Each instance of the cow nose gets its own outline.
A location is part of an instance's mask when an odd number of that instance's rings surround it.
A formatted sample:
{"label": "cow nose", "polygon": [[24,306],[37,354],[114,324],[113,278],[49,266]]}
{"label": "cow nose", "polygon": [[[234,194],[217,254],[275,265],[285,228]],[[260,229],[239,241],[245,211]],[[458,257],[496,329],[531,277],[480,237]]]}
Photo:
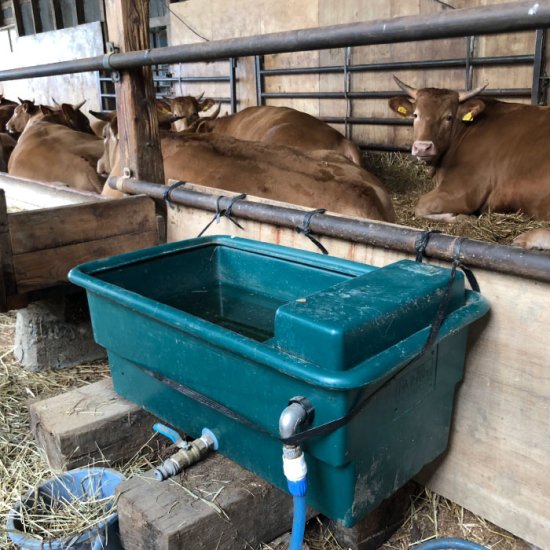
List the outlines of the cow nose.
{"label": "cow nose", "polygon": [[433,156],[435,152],[435,147],[432,141],[414,141],[412,149],[412,155],[421,157],[426,156]]}

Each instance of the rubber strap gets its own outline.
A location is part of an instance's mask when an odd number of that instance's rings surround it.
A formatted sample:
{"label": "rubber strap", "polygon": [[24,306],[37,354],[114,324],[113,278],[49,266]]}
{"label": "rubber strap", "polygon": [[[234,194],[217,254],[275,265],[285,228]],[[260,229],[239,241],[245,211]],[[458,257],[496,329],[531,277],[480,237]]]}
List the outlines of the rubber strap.
{"label": "rubber strap", "polygon": [[163,199],[170,207],[174,208],[174,203],[172,202],[171,195],[172,191],[177,188],[186,184],[186,182],[184,181],[177,181],[169,186],[164,192],[163,195]]}

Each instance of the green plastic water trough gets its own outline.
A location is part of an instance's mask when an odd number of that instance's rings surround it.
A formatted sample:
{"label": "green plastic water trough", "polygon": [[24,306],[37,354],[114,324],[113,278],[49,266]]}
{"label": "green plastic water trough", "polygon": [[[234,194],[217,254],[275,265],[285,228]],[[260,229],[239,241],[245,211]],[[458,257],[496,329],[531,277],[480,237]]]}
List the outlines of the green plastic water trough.
{"label": "green plastic water trough", "polygon": [[[380,268],[273,245],[229,237],[209,237],[168,244],[78,266],[69,273],[70,281],[87,289],[96,341],[108,350],[115,391],[192,436],[199,436],[203,427],[209,427],[219,439],[219,451],[279,487],[287,488],[281,465],[281,444],[278,438],[278,417],[293,396],[306,396],[314,407],[313,427],[345,415],[360,400],[372,395],[367,405],[350,423],[330,434],[303,443],[309,474],[308,505],[349,527],[413,477],[426,464],[438,457],[447,448],[455,388],[463,376],[468,326],[488,311],[488,304],[481,295],[464,289],[463,275],[458,273],[452,285],[447,315],[431,352],[401,369],[422,350],[429,334],[429,327],[449,281],[450,269],[405,260]],[[184,386],[212,399],[250,421],[258,430],[204,405],[181,391]]]}

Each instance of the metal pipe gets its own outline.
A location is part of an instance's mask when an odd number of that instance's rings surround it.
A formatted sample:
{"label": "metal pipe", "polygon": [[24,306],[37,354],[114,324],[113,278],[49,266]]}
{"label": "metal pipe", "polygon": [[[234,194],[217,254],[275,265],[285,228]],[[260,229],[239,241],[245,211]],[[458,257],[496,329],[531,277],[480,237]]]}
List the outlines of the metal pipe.
{"label": "metal pipe", "polygon": [[[410,254],[415,254],[415,240],[422,231],[408,227],[367,220],[363,221],[332,215],[316,215],[311,219],[310,228],[316,235],[333,237],[347,241],[391,249]],[[461,247],[460,257],[466,265],[546,282],[550,282],[550,258],[549,254],[485,242],[465,239]],[[293,229],[302,224],[304,216],[303,210],[258,203],[247,200],[235,202],[232,208],[233,214],[239,218],[262,222]],[[130,194],[145,194],[157,200],[163,200],[166,189],[164,185],[134,180],[129,178],[117,178],[113,177],[108,180],[111,188]],[[170,195],[172,202],[207,211],[216,212],[218,200],[217,196],[179,188],[172,191]],[[431,258],[447,261],[452,260],[457,237],[441,234],[432,234],[425,252]],[[224,209],[229,206],[231,198],[225,197],[219,200],[219,208]]]}
{"label": "metal pipe", "polygon": [[[262,97],[272,99],[290,98],[311,99],[388,99],[392,97],[407,94],[398,90],[394,91],[355,92],[347,93],[347,97],[344,92],[266,92],[262,93]],[[531,89],[527,88],[518,88],[516,89],[496,89],[486,90],[480,94],[480,96],[491,97],[531,97]]]}
{"label": "metal pipe", "polygon": [[319,119],[332,124],[343,124],[347,119],[348,123],[362,125],[376,125],[399,126],[412,126],[413,122],[412,119],[382,118],[356,117],[351,117],[347,118],[343,117],[328,116],[326,117],[319,117]]}
{"label": "metal pipe", "polygon": [[356,46],[425,40],[538,29],[550,26],[550,3],[528,1],[441,12],[437,14],[399,17],[381,20],[353,23],[213,41],[100,56],[29,67],[0,71],[0,81],[13,80],[108,69],[121,70],[159,64],[172,64],[182,62],[213,61],[222,58]]}
{"label": "metal pipe", "polygon": [[[354,65],[349,67],[349,72],[392,71],[420,69],[436,69],[459,68],[467,66],[465,59],[448,59],[446,60],[414,61],[384,63],[362,64]],[[341,65],[331,65],[333,66],[315,67],[304,67],[280,69],[265,69],[261,70],[261,75],[266,76],[304,75],[307,74],[336,74],[341,73],[343,69]],[[492,66],[533,64],[535,57],[534,55],[520,55],[516,56],[487,57],[473,58],[469,61],[472,66]]]}

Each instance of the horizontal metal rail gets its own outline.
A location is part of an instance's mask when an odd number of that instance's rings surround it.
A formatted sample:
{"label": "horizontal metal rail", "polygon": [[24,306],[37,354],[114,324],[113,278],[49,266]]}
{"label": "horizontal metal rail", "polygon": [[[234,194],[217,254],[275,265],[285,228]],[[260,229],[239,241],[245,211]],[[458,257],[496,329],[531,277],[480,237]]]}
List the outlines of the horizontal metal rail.
{"label": "horizontal metal rail", "polygon": [[[155,83],[164,82],[180,82],[187,83],[202,82],[206,83],[213,82],[211,83],[221,82],[225,83],[231,80],[230,76],[215,76],[207,77],[209,76],[201,77],[200,76],[194,77],[161,77],[153,76],[153,80]],[[113,79],[110,77],[100,77],[100,81],[108,82]]]}
{"label": "horizontal metal rail", "polygon": [[[351,73],[362,72],[393,71],[404,70],[433,69],[462,68],[466,67],[467,63],[466,59],[456,59],[419,61],[398,62],[365,64],[350,65],[346,70]],[[312,67],[300,67],[273,69],[261,69],[260,74],[267,77],[272,76],[302,75],[313,74],[341,74],[344,69],[344,65],[332,65],[334,66]],[[528,55],[472,58],[469,65],[480,66],[494,66],[517,65],[532,64],[535,60],[535,55]]]}
{"label": "horizontal metal rail", "polygon": [[324,117],[319,117],[322,121],[332,124],[342,124],[347,123],[359,125],[375,125],[398,126],[412,126],[413,122],[412,119],[402,118],[391,118],[357,117],[345,117],[328,116]]}
{"label": "horizontal metal rail", "polygon": [[13,80],[108,69],[120,70],[152,65],[185,62],[212,61],[222,58],[367,45],[405,42],[538,29],[550,26],[550,3],[529,1],[447,11],[438,14],[400,17],[382,20],[346,24],[213,41],[130,52],[111,54],[48,64],[0,71],[0,81]]}
{"label": "horizontal metal rail", "polygon": [[[415,241],[421,231],[403,226],[366,220],[360,220],[326,214],[313,216],[310,223],[313,234],[346,240],[351,242],[392,249],[410,254],[415,254]],[[550,255],[508,246],[472,240],[464,238],[460,251],[460,258],[466,265],[547,282],[550,282]],[[235,202],[232,206],[232,213],[239,218],[272,224],[293,229],[302,225],[305,214],[303,210],[266,204],[245,200]],[[214,195],[178,188],[170,193],[171,202],[211,212],[228,208],[231,202],[231,197],[218,198]],[[129,194],[145,194],[157,200],[163,200],[167,189],[164,185],[134,180],[129,178],[109,178],[110,187]],[[457,237],[441,234],[432,234],[425,251],[429,257],[440,260],[451,261],[454,253]]]}
{"label": "horizontal metal rail", "polygon": [[[274,92],[262,92],[261,97],[269,99],[293,98],[302,99],[388,99],[395,96],[406,95],[402,91],[375,91],[373,92]],[[481,96],[492,97],[531,97],[531,89],[527,88],[515,88],[513,89],[501,89],[487,90],[480,94]]]}

